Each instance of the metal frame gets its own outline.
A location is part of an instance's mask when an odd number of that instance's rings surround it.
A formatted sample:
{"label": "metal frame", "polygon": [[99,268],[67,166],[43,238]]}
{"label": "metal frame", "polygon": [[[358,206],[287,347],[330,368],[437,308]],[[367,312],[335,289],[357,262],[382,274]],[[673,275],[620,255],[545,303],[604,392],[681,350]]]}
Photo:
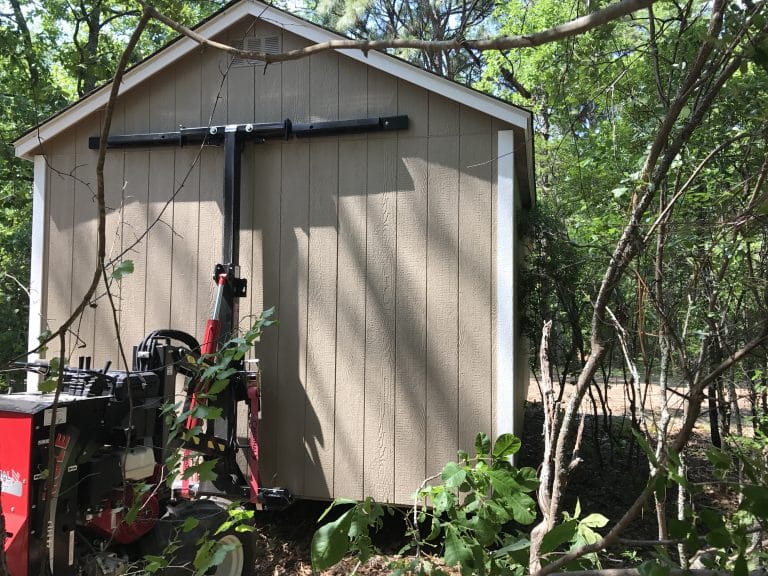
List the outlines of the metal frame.
{"label": "metal frame", "polygon": [[[187,128],[183,127],[177,131],[156,133],[113,135],[107,138],[107,148],[143,148],[161,146],[214,145],[224,146],[224,202],[222,252],[222,264],[218,265],[213,277],[215,282],[223,267],[228,273],[228,282],[221,311],[221,341],[230,338],[236,323],[237,311],[236,298],[246,295],[245,281],[239,278],[240,197],[242,153],[245,143],[250,142],[262,143],[268,140],[302,138],[361,133],[403,130],[408,128],[408,116],[377,117],[295,124],[288,118],[281,122],[237,124]],[[99,149],[100,137],[90,137],[89,149]]]}

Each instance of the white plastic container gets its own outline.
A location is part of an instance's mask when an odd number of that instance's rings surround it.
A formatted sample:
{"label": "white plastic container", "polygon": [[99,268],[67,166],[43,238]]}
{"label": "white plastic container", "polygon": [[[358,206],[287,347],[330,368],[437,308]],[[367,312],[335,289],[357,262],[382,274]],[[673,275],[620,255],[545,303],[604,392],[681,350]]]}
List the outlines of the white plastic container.
{"label": "white plastic container", "polygon": [[124,475],[125,480],[140,480],[145,479],[153,475],[155,467],[155,462],[154,453],[151,448],[143,446],[139,446],[124,451],[122,459]]}

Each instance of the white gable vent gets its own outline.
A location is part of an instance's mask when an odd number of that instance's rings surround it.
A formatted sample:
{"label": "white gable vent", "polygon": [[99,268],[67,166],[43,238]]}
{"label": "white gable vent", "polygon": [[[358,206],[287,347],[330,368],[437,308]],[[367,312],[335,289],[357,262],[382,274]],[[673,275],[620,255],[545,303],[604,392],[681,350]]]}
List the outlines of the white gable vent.
{"label": "white gable vent", "polygon": [[[274,36],[258,37],[249,36],[243,39],[240,48],[247,51],[261,52],[268,54],[277,54],[281,52],[281,38],[278,34]],[[262,61],[245,59],[238,57],[234,57],[232,63],[232,67],[245,67],[264,66]]]}

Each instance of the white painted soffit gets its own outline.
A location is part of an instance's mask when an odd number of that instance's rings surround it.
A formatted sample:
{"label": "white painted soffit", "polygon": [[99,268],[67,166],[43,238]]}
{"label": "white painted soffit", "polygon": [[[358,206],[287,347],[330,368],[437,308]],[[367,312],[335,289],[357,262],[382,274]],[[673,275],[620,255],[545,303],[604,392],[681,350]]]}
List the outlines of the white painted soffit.
{"label": "white painted soffit", "polygon": [[[367,57],[359,50],[340,50],[339,52],[368,65],[497,118],[527,132],[530,138],[530,112],[518,108],[379,52],[369,52]],[[245,17],[255,17],[317,43],[344,38],[312,23],[254,0],[243,0],[224,10],[199,26],[196,31],[207,38],[213,37]],[[87,116],[104,108],[108,100],[111,84],[107,84],[14,141],[17,156],[31,160],[39,147],[47,141]],[[122,82],[121,93],[128,91],[199,47],[193,40],[183,37],[129,70],[125,75]]]}

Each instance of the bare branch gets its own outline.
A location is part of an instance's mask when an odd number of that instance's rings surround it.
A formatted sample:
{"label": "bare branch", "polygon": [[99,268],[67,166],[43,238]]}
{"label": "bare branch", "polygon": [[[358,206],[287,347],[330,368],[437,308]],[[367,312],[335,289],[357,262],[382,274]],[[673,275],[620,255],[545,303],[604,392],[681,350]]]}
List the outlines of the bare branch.
{"label": "bare branch", "polygon": [[232,46],[211,40],[171,19],[147,4],[145,0],[138,0],[149,14],[170,28],[202,45],[221,50],[236,57],[270,63],[300,59],[321,52],[333,50],[360,50],[365,54],[372,50],[399,49],[417,49],[430,52],[445,52],[464,49],[484,51],[491,50],[504,50],[535,47],[565,39],[588,31],[637,11],[650,7],[657,0],[622,0],[605,8],[548,29],[528,35],[508,36],[490,39],[466,40],[460,36],[451,40],[434,41],[410,39],[362,40],[345,39],[328,41],[277,54],[269,54],[261,52],[238,49]]}

